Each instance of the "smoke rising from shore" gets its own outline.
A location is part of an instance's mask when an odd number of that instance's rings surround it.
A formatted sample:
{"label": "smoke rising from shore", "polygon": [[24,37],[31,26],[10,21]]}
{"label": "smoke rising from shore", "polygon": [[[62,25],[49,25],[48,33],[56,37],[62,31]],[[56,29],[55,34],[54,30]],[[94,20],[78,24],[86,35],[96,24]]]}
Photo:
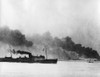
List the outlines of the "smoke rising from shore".
{"label": "smoke rising from shore", "polygon": [[[0,43],[1,47],[0,45],[0,51],[1,51],[0,53],[8,52],[10,48],[8,48],[7,44],[10,45],[12,45],[16,51],[17,50],[18,50],[20,47],[22,51],[23,50],[24,53],[24,50],[33,54],[34,53],[39,55],[40,53],[40,55],[44,53],[45,52],[44,50],[46,47],[49,55],[49,59],[50,57],[53,58],[57,58],[65,60],[68,59],[77,59],[79,58],[78,53],[80,56],[84,55],[86,55],[84,56],[88,58],[88,57],[99,58],[99,56],[97,52],[98,51],[93,50],[93,49],[88,47],[84,47],[80,44],[78,44],[74,43],[72,39],[70,38],[72,37],[66,36],[66,37],[61,39],[58,37],[52,37],[50,32],[47,32],[42,35],[40,35],[38,34],[33,36],[27,37],[27,40],[26,38],[24,34],[23,34],[18,30],[12,30],[7,27],[1,27],[0,30],[0,42],[3,42],[1,43],[3,44]],[[28,51],[27,48],[29,47],[30,47]],[[59,58],[59,54],[61,57]],[[30,40],[32,41],[27,41]],[[34,46],[33,44],[34,42]]]}

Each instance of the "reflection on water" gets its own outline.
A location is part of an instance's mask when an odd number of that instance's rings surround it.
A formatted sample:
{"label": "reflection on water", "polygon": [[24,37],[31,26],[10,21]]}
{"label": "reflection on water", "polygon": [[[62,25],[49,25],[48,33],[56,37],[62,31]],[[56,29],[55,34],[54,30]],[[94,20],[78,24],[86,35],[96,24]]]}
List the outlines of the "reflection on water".
{"label": "reflection on water", "polygon": [[37,63],[39,64],[33,63],[35,64],[31,64],[25,63],[27,64],[23,63],[0,63],[0,77],[100,77],[100,64],[99,62],[97,63],[78,62],[71,62],[73,61],[68,62],[60,61],[62,62],[58,62],[57,64],[41,64]]}

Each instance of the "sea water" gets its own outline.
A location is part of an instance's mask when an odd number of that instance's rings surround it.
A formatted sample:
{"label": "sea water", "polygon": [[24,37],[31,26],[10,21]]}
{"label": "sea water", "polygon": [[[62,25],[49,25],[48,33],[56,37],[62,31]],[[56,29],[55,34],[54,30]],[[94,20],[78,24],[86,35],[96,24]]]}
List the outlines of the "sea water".
{"label": "sea water", "polygon": [[33,64],[25,63],[14,63],[0,62],[0,77],[100,77],[100,63],[98,62],[93,63],[83,62],[75,61],[77,62],[73,61],[58,61],[58,63],[56,64],[48,64],[32,63]]}

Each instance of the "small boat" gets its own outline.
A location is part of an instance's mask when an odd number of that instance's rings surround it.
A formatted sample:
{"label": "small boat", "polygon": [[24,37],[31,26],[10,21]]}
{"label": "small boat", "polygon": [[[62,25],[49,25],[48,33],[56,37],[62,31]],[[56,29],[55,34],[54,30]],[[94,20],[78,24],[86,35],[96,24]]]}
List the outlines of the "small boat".
{"label": "small boat", "polygon": [[95,62],[91,59],[89,59],[88,63],[93,63]]}

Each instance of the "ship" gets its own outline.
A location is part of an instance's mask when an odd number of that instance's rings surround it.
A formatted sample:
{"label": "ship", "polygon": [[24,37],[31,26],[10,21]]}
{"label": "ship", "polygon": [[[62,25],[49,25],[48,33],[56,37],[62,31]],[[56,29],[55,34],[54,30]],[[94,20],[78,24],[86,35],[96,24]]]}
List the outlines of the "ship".
{"label": "ship", "polygon": [[[56,64],[58,60],[59,59],[48,59],[47,56],[47,48],[45,51],[45,56],[43,55],[37,56],[33,56],[32,53],[31,53],[27,51],[17,50],[17,51],[14,49],[10,49],[11,55],[12,56],[8,57],[0,58],[0,62],[11,62],[24,63],[55,63]],[[28,55],[28,57],[24,56],[26,57],[22,57],[14,58],[13,59],[12,54],[17,54],[24,55]],[[44,49],[43,48],[43,50],[44,50]]]}

